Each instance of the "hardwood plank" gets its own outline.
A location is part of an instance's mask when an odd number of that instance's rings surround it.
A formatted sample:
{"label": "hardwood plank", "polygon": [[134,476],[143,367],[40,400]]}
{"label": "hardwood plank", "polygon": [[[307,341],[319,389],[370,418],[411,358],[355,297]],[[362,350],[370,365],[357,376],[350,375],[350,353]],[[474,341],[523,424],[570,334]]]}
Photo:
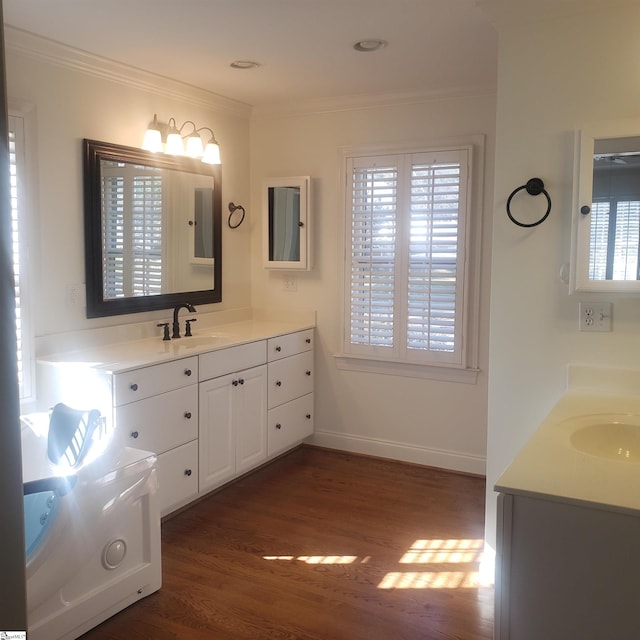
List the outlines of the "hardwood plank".
{"label": "hardwood plank", "polygon": [[484,479],[390,461],[307,447],[303,447],[227,487],[163,523],[163,586],[161,591],[137,603],[83,636],[83,640],[170,640],[268,640],[489,640],[493,633],[493,589],[459,585],[472,579],[478,565],[484,529]]}

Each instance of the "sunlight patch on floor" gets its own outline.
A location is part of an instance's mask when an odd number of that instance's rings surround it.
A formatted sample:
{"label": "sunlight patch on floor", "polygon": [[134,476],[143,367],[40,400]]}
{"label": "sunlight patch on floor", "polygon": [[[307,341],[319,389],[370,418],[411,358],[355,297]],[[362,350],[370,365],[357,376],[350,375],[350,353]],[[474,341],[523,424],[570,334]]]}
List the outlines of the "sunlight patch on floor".
{"label": "sunlight patch on floor", "polygon": [[[479,569],[482,558],[484,543],[483,539],[420,539],[415,541],[399,560],[399,564],[411,564],[430,565],[431,571],[416,571],[390,572],[386,574],[377,587],[381,589],[445,589],[478,588],[481,584]],[[464,571],[461,566],[452,571],[450,565],[467,565]],[[441,571],[434,565],[442,565]]]}
{"label": "sunlight patch on floor", "polygon": [[[293,561],[299,561],[307,564],[320,565],[351,564],[358,561],[358,556],[334,555],[293,556],[288,556],[263,556],[263,559],[268,560]],[[367,558],[361,560],[361,562],[366,562]]]}

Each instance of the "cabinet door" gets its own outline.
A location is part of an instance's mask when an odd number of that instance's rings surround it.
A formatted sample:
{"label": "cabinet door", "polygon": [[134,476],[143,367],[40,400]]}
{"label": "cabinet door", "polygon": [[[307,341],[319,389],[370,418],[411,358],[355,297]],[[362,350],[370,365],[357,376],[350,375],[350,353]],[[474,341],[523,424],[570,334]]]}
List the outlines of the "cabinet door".
{"label": "cabinet door", "polygon": [[206,491],[220,485],[234,476],[235,472],[235,436],[232,423],[233,415],[233,392],[238,384],[238,374],[231,374],[200,383],[199,388],[199,414],[200,418],[199,433],[199,488],[200,492]]}
{"label": "cabinet door", "polygon": [[190,441],[195,440],[198,436],[198,385],[191,386],[121,406],[116,409],[116,427],[119,440],[123,445],[150,451],[159,454]]}
{"label": "cabinet door", "polygon": [[213,379],[200,384],[200,423],[199,440],[200,448],[199,461],[200,491],[203,492],[221,485],[238,474],[248,470],[266,459],[267,444],[266,439],[266,364],[251,369]]}
{"label": "cabinet door", "polygon": [[313,350],[302,353],[270,363],[269,368],[269,409],[313,391]]}
{"label": "cabinet door", "polygon": [[193,441],[158,456],[159,499],[160,503],[161,515],[164,516],[192,500],[198,494],[198,441]]}
{"label": "cabinet door", "polygon": [[233,423],[236,434],[236,474],[242,473],[256,466],[265,460],[267,456],[266,416],[267,406],[267,369],[266,364],[243,372],[239,376],[239,385],[234,389],[233,408],[234,412]]}
{"label": "cabinet door", "polygon": [[270,457],[294,446],[313,433],[313,400],[314,394],[310,393],[269,411],[268,416],[268,453]]}

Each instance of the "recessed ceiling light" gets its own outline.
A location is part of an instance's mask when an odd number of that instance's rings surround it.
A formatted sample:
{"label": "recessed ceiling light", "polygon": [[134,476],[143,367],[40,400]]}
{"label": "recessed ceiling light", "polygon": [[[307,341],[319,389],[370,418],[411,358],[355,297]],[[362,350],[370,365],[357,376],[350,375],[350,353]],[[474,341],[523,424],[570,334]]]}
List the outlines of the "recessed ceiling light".
{"label": "recessed ceiling light", "polygon": [[231,63],[230,66],[235,69],[244,69],[242,70],[258,68],[261,65],[257,62],[248,60],[236,60]]}
{"label": "recessed ceiling light", "polygon": [[384,40],[380,39],[365,39],[355,43],[353,47],[356,51],[363,52],[369,52],[376,51],[380,49],[385,47],[388,43]]}

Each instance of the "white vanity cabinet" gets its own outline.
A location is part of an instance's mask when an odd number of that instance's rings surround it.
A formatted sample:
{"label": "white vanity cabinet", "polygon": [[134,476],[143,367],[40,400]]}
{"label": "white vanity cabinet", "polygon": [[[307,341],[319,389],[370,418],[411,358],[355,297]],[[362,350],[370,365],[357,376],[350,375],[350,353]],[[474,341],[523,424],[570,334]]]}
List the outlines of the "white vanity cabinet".
{"label": "white vanity cabinet", "polygon": [[268,339],[268,404],[267,451],[269,458],[296,445],[312,433],[314,409],[313,404],[314,375],[313,368],[313,330],[307,330]]}
{"label": "white vanity cabinet", "polygon": [[164,515],[192,500],[198,494],[198,357],[190,357],[116,374],[114,378],[114,394],[115,436],[120,444],[158,453],[158,471],[161,514]]}
{"label": "white vanity cabinet", "polygon": [[60,401],[77,408],[96,408],[100,410],[108,427],[113,428],[114,446],[133,447],[157,453],[161,512],[164,516],[186,505],[197,497],[217,488],[298,444],[313,432],[313,328],[282,333],[282,323],[255,321],[239,327],[233,326],[228,345],[209,350],[185,339],[165,344],[157,340],[121,344],[40,358],[38,362],[38,384],[41,402],[50,407]]}
{"label": "white vanity cabinet", "polygon": [[266,341],[262,340],[201,355],[200,362],[199,406],[200,410],[199,445],[199,487],[201,493],[215,488],[265,461],[267,457],[266,423],[267,391]]}

